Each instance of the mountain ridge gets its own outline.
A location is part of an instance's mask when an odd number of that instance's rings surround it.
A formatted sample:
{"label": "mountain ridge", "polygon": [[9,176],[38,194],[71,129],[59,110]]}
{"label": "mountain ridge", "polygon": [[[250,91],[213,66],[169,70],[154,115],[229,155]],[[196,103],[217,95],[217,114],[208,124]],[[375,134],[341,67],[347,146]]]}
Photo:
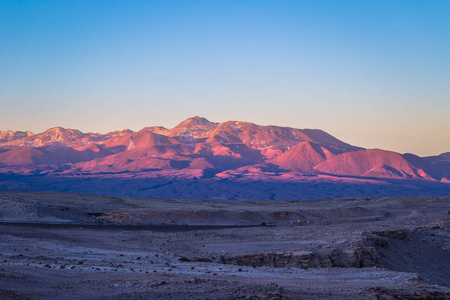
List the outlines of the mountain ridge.
{"label": "mountain ridge", "polygon": [[449,152],[430,157],[421,157],[410,154],[401,154],[391,151],[376,149],[366,149],[346,143],[319,129],[301,129],[271,125],[262,125],[240,121],[212,122],[202,117],[197,116],[187,119],[170,129],[160,126],[146,127],[136,132],[128,129],[103,134],[97,133],[84,133],[76,129],[66,129],[62,127],[53,127],[41,133],[0,131],[0,170],[6,168],[11,172],[22,173],[31,169],[43,170],[47,173],[60,172],[64,168],[64,174],[73,174],[80,171],[95,174],[102,172],[158,172],[164,170],[183,170],[187,173],[194,172],[217,174],[228,170],[236,176],[243,176],[251,170],[252,174],[261,173],[275,169],[284,174],[288,173],[321,174],[335,176],[352,176],[370,178],[388,178],[447,182],[450,175],[450,159]]}

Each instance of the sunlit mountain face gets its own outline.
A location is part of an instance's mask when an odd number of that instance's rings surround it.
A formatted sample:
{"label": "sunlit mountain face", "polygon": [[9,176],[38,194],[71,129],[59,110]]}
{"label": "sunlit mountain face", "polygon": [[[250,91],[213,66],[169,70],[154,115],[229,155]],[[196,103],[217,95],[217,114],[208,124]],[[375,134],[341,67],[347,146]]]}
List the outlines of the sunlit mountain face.
{"label": "sunlit mountain face", "polygon": [[[93,182],[110,178],[112,183],[120,177],[120,192],[106,183],[103,187],[84,185],[92,192],[111,194],[127,194],[127,184],[131,195],[148,196],[147,192],[151,190],[151,196],[158,196],[157,189],[148,186],[164,179],[169,181],[161,195],[194,198],[273,198],[304,199],[316,196],[321,198],[347,196],[382,195],[384,191],[400,190],[396,194],[444,194],[450,192],[450,156],[446,153],[431,157],[421,157],[411,154],[403,154],[377,149],[366,149],[348,144],[319,129],[299,129],[276,126],[263,126],[247,122],[229,121],[219,124],[197,116],[188,119],[171,129],[158,126],[144,128],[136,133],[128,129],[104,134],[82,132],[78,130],[55,127],[41,133],[0,131],[0,172],[3,176],[0,187],[4,189],[23,189],[38,190],[42,189],[60,191],[78,191],[76,181],[87,178]],[[237,183],[238,196],[230,196],[233,192],[233,183]],[[41,184],[27,182],[36,176],[40,178]],[[263,184],[274,186],[270,191],[258,187]],[[217,185],[224,187],[225,192],[217,195]],[[188,187],[193,184],[197,185],[195,194]],[[22,176],[18,179],[12,179],[7,176]],[[61,188],[61,178],[67,179]],[[424,184],[428,186],[424,190],[419,187]]]}

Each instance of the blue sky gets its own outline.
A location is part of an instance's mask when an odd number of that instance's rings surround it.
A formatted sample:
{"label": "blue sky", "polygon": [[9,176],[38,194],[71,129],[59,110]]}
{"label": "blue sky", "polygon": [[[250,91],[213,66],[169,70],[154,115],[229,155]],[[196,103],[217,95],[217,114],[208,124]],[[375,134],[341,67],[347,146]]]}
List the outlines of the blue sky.
{"label": "blue sky", "polygon": [[135,130],[152,125],[171,127],[190,116],[199,115],[214,121],[239,120],[303,128],[320,128],[341,139],[354,145],[427,155],[450,151],[450,1],[81,1],[12,1],[2,0],[0,7],[0,130],[30,130],[36,133],[57,126],[99,132],[128,128]]}

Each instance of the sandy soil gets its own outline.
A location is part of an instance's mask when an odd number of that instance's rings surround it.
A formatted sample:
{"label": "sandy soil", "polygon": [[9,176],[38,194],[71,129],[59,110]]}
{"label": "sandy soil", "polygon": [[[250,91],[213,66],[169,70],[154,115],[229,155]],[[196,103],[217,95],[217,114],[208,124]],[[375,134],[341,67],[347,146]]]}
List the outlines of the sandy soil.
{"label": "sandy soil", "polygon": [[[73,194],[15,192],[0,192],[0,299],[450,299],[450,197],[350,198],[308,201],[227,201],[156,199]],[[263,221],[268,226],[259,226]]]}

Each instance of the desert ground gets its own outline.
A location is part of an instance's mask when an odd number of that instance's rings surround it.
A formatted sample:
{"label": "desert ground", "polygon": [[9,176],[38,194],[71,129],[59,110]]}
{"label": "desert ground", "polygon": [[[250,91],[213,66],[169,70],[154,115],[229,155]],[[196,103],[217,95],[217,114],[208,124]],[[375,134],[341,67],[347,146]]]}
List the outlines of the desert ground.
{"label": "desert ground", "polygon": [[240,201],[139,198],[82,194],[4,191],[0,195],[0,299],[450,299],[450,196],[436,197],[407,197],[349,198],[295,201],[267,200]]}

